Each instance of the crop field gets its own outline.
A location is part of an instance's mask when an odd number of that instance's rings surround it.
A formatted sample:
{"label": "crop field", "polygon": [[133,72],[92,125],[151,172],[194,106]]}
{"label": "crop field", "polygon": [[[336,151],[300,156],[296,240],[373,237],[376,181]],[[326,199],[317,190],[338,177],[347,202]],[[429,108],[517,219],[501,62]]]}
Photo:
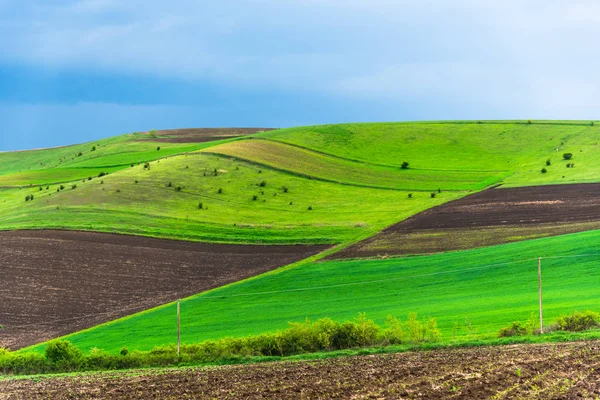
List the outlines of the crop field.
{"label": "crop field", "polygon": [[240,280],[305,258],[323,249],[318,246],[269,246],[211,245],[135,237],[81,232],[41,231],[0,232],[0,269],[2,276],[0,283],[0,326],[0,347],[18,348],[82,329],[206,290]]}
{"label": "crop field", "polygon": [[157,398],[166,399],[196,398],[201,399],[266,399],[291,399],[400,398],[405,399],[508,398],[551,399],[595,398],[600,396],[600,349],[597,342],[542,345],[520,345],[335,358],[316,361],[284,362],[205,368],[192,368],[101,373],[87,373],[81,375],[0,380],[0,391],[8,399],[139,399]]}
{"label": "crop field", "polygon": [[[543,257],[545,323],[550,324],[563,313],[597,308],[600,250],[600,167],[599,126],[585,121],[497,121],[427,123],[346,124],[282,129],[186,129],[135,133],[69,147],[0,154],[0,232],[0,241],[26,233],[10,231],[45,229],[72,231],[53,254],[42,231],[26,240],[12,240],[0,250],[0,272],[19,270],[1,289],[11,301],[0,309],[1,345],[43,350],[43,340],[69,333],[68,340],[86,352],[95,347],[114,353],[123,348],[146,350],[175,342],[175,299],[185,297],[181,304],[183,343],[264,333],[286,328],[289,322],[328,317],[342,322],[363,313],[381,324],[389,314],[404,318],[410,313],[436,318],[444,340],[490,338],[512,321],[525,321],[537,312],[537,257]],[[87,234],[77,230],[145,236],[126,240],[178,239],[187,241],[180,262],[172,248],[162,254],[152,245],[126,245],[110,251],[117,259],[106,259],[106,239],[84,240]],[[231,269],[220,269],[215,264],[223,255],[217,244],[236,250],[231,257]],[[98,302],[83,301],[75,286],[98,293]],[[278,245],[317,245],[287,254]],[[57,275],[49,267],[60,268],[63,257],[69,267]],[[121,278],[123,264],[134,269]],[[36,303],[34,310],[17,308]],[[329,247],[325,254],[305,259]],[[82,303],[78,309],[64,304]]]}
{"label": "crop field", "polygon": [[189,128],[185,129],[180,129],[160,130],[147,132],[148,138],[139,140],[145,140],[153,142],[172,143],[200,143],[232,138],[239,137],[272,130],[272,128]]}
{"label": "crop field", "polygon": [[407,169],[392,166],[372,165],[327,155],[309,150],[272,141],[254,139],[238,141],[209,148],[203,151],[235,157],[305,176],[345,184],[370,187],[419,191],[450,190],[471,190],[482,189],[500,181],[503,176],[498,172],[464,171],[447,171],[443,172],[411,168]]}
{"label": "crop field", "polygon": [[[182,342],[190,343],[230,336],[237,337],[273,331],[287,327],[288,322],[327,317],[340,321],[352,319],[362,311],[381,325],[389,314],[403,318],[410,312],[436,318],[445,341],[461,337],[495,337],[499,329],[515,321],[525,321],[538,310],[537,257],[543,257],[544,301],[544,319],[549,325],[560,315],[576,310],[597,309],[600,251],[600,231],[587,232],[458,252],[394,259],[315,262],[277,271],[252,279],[185,299],[181,304]],[[95,346],[114,353],[123,347],[149,350],[158,345],[174,343],[173,319],[176,307],[171,304],[69,336],[68,340],[86,352]]]}
{"label": "crop field", "polygon": [[558,235],[589,230],[600,229],[600,184],[572,184],[570,185],[555,185],[502,189],[491,189],[453,201],[420,213],[386,229],[380,233],[330,256],[332,259],[381,256],[386,255],[421,254],[488,246],[496,244]]}

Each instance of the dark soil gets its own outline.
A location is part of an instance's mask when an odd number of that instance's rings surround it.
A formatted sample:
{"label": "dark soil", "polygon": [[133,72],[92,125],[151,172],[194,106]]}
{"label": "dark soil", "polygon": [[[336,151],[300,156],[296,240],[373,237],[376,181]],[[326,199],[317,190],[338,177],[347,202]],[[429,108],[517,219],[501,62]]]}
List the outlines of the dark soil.
{"label": "dark soil", "polygon": [[377,235],[331,256],[331,258],[342,258],[365,257],[385,255],[419,254],[484,246],[512,241],[570,233],[600,228],[600,184],[573,184],[501,189],[490,189],[425,211],[388,228]]}
{"label": "dark soil", "polygon": [[15,349],[83,329],[120,317],[277,268],[304,258],[323,250],[325,246],[270,246],[205,244],[109,234],[65,231],[18,231],[0,233],[0,326],[0,346]]}
{"label": "dark soil", "polygon": [[176,143],[200,143],[254,134],[260,132],[273,130],[273,128],[187,128],[185,129],[160,130],[154,131],[157,137],[150,137],[144,141]]}
{"label": "dark soil", "polygon": [[600,347],[596,341],[547,345],[521,345],[365,356],[331,359],[320,361],[284,362],[199,369],[180,369],[99,373],[68,377],[35,378],[20,380],[0,380],[0,399],[159,399],[388,399],[573,399],[578,398],[593,399],[600,394]]}

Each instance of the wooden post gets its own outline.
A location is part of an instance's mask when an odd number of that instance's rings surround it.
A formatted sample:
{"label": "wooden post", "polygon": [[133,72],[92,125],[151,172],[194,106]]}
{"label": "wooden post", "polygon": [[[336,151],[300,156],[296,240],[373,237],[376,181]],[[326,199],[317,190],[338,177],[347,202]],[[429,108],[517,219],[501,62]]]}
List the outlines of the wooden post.
{"label": "wooden post", "polygon": [[540,326],[540,333],[542,334],[544,333],[543,328],[543,310],[542,293],[542,289],[541,268],[541,257],[539,257],[538,260],[538,278],[539,300],[539,304]]}
{"label": "wooden post", "polygon": [[180,355],[180,348],[181,342],[180,337],[181,333],[180,324],[180,300],[178,300],[177,305],[177,352],[178,358]]}

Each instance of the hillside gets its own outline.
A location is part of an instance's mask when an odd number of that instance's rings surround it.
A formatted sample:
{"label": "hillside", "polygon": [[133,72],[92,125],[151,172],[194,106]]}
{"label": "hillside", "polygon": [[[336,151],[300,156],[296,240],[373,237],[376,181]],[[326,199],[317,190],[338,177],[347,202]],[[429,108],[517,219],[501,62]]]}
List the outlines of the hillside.
{"label": "hillside", "polygon": [[[436,317],[446,340],[453,336],[490,337],[510,321],[527,319],[536,309],[536,257],[572,257],[548,259],[546,315],[549,321],[572,309],[593,308],[596,253],[599,243],[596,186],[555,185],[600,182],[600,163],[597,125],[586,121],[474,121],[458,122],[350,124],[268,130],[217,132],[206,130],[133,134],[66,148],[0,154],[0,230],[43,229],[87,230],[226,244],[315,244],[338,245],[326,252],[283,269],[188,298],[183,303],[183,338],[187,343],[229,336],[241,336],[284,328],[288,321],[325,317],[347,319],[363,311],[380,323],[389,314],[403,316],[412,311]],[[99,346],[113,352],[125,345],[139,350],[173,342],[173,303],[68,337],[84,350]],[[369,256],[377,259],[329,260]]]}

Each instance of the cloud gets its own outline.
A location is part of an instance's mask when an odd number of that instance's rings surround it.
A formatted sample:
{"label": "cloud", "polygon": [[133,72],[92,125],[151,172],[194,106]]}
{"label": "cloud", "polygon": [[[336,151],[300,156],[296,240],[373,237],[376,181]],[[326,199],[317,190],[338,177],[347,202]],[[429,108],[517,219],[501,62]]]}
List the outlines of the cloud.
{"label": "cloud", "polygon": [[143,76],[148,75],[177,80],[217,82],[228,87],[329,95],[336,99],[373,100],[391,102],[413,100],[438,102],[448,99],[465,105],[484,104],[500,113],[560,111],[560,104],[573,111],[574,100],[554,95],[548,87],[562,88],[559,92],[591,101],[588,88],[598,86],[600,79],[596,75],[600,62],[594,41],[600,34],[600,8],[594,1],[490,0],[231,0],[226,2],[178,1],[55,0],[31,6],[26,2],[8,7],[10,17],[0,20],[0,62],[64,68],[80,68]]}

